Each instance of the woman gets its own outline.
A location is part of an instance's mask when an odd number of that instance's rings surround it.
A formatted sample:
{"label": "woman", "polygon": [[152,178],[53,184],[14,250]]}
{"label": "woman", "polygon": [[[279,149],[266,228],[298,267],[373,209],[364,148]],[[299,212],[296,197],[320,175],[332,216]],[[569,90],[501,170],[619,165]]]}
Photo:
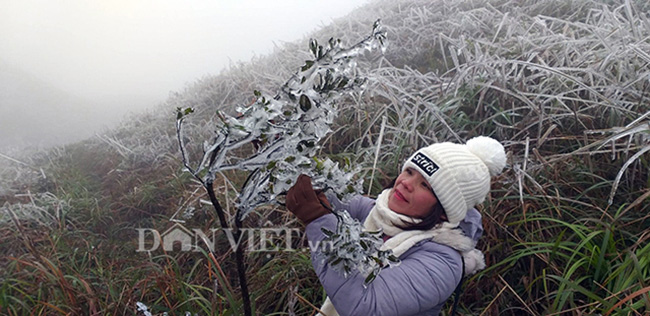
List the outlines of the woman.
{"label": "woman", "polygon": [[483,202],[490,189],[490,177],[500,173],[505,166],[506,158],[503,146],[492,138],[481,136],[469,140],[466,145],[447,143],[434,144],[419,150],[405,162],[400,173],[391,188],[385,190],[374,200],[359,195],[345,204],[332,196],[327,197],[313,190],[309,177],[301,175],[294,186],[287,192],[287,208],[306,224],[306,233],[311,244],[319,244],[325,237],[321,229],[335,230],[337,219],[329,211],[330,201],[335,210],[347,210],[353,218],[360,220],[367,231],[382,230],[385,235],[383,249],[391,249],[401,260],[400,265],[383,270],[372,283],[364,287],[364,276],[358,274],[345,277],[332,269],[319,256],[319,249],[312,249],[312,263],[321,283],[329,296],[321,309],[325,315],[438,315],[445,302],[460,282],[463,274],[471,274],[485,267],[482,253],[474,247],[482,232],[481,217],[474,207]]}

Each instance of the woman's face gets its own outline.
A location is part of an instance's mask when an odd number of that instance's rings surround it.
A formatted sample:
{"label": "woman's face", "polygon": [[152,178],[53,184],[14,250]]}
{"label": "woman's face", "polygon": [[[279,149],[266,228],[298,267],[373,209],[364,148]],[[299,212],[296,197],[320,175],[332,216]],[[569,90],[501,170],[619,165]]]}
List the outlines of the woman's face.
{"label": "woman's face", "polygon": [[430,213],[437,202],[438,202],[427,180],[418,172],[410,168],[406,168],[398,177],[391,191],[388,201],[388,207],[395,212],[415,218],[423,218]]}

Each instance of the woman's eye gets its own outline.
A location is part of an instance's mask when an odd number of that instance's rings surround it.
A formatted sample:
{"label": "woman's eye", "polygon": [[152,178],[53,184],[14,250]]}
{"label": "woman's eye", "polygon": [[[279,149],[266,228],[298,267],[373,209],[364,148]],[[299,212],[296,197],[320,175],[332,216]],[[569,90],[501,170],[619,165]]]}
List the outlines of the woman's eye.
{"label": "woman's eye", "polygon": [[409,168],[407,168],[406,171],[410,176],[412,174],[412,170]]}

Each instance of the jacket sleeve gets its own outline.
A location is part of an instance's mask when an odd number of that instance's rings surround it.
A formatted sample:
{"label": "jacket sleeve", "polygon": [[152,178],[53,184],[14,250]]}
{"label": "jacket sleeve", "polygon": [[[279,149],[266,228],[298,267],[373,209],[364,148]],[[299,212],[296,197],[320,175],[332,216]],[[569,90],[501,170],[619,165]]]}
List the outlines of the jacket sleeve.
{"label": "jacket sleeve", "polygon": [[334,210],[338,211],[341,210],[347,210],[351,217],[358,220],[362,223],[365,219],[370,211],[375,205],[375,200],[361,195],[358,195],[353,197],[345,203],[339,200],[335,194],[327,192],[326,195],[327,198]]}
{"label": "jacket sleeve", "polygon": [[472,239],[475,247],[476,244],[482,235],[483,234],[482,217],[480,213],[474,208],[468,211],[465,218],[460,222],[459,226],[463,231],[465,235]]}
{"label": "jacket sleeve", "polygon": [[[350,275],[346,278],[338,272],[331,269],[327,263],[323,261],[319,249],[312,249],[312,263],[320,281],[335,307],[340,315],[411,315],[431,310],[447,300],[451,295],[460,281],[462,271],[460,254],[451,248],[432,242],[428,241],[417,244],[402,255],[400,265],[390,268],[383,269],[377,278],[368,286],[364,288],[364,277],[358,273]],[[312,245],[318,244],[325,237],[319,228],[324,227],[333,231],[337,225],[335,215],[329,214],[319,218],[307,226],[307,236]]]}

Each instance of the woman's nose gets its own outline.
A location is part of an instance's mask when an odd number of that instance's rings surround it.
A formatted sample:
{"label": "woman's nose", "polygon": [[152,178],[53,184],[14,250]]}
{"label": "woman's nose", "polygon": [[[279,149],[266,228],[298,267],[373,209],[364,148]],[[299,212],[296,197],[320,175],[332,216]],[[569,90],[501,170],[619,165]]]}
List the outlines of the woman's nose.
{"label": "woman's nose", "polygon": [[412,177],[408,177],[410,178],[403,179],[402,183],[408,191],[411,191],[413,188],[413,179]]}

